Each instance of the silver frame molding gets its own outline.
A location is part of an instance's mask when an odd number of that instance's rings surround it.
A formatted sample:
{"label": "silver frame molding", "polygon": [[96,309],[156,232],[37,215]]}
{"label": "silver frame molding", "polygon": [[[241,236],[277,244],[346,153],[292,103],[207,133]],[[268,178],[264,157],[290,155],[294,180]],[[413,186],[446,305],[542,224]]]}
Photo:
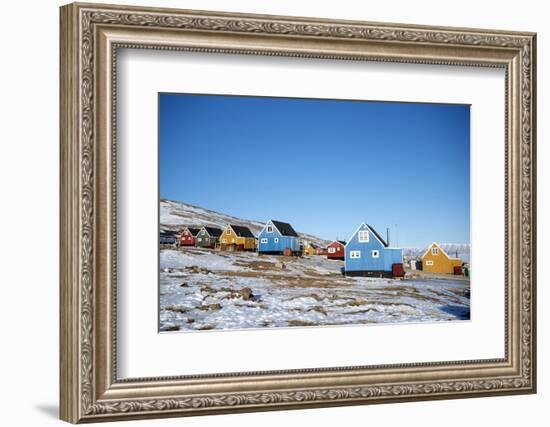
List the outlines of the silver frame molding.
{"label": "silver frame molding", "polygon": [[[60,228],[60,418],[71,423],[254,411],[530,393],[536,392],[536,148],[535,83],[536,35],[531,33],[315,19],[77,3],[61,7],[60,67],[61,209]],[[118,48],[183,50],[217,53],[304,57],[328,59],[500,67],[506,70],[506,88],[502,91],[506,101],[505,229],[506,293],[505,355],[503,359],[241,373],[165,378],[116,379],[116,60]]]}

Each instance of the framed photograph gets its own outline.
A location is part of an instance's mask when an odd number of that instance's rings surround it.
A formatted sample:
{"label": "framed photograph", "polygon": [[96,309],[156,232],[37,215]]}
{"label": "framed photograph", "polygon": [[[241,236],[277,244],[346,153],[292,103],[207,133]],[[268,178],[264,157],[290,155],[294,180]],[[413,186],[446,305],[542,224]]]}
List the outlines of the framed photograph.
{"label": "framed photograph", "polygon": [[530,33],[88,4],[73,4],[61,7],[61,242],[60,325],[61,418],[71,423],[529,393],[536,392],[536,255],[535,34]]}

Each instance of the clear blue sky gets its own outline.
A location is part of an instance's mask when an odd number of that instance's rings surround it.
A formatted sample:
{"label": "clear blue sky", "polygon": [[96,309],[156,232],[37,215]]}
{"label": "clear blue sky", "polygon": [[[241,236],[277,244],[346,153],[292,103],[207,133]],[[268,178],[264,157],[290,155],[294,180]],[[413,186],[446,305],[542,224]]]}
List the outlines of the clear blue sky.
{"label": "clear blue sky", "polygon": [[464,105],[403,103],[174,94],[159,94],[159,110],[160,197],[184,202],[243,218],[263,221],[274,219],[291,223],[296,230],[313,234],[326,239],[347,239],[364,220],[385,236],[387,227],[391,227],[392,243],[404,247],[422,247],[434,241],[460,243],[470,243],[470,106]]}

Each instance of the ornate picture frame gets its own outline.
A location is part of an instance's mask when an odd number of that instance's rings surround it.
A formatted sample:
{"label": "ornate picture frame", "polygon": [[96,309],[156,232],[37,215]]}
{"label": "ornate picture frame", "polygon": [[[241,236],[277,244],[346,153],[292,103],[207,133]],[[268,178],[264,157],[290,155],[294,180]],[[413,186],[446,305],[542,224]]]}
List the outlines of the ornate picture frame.
{"label": "ornate picture frame", "polygon": [[[531,393],[536,391],[536,42],[536,35],[532,33],[314,19],[76,3],[61,7],[60,122],[61,147],[60,292],[60,351],[61,419],[72,423],[269,410]],[[504,68],[506,75],[506,165],[505,257],[506,261],[505,358],[499,359],[314,369],[117,380],[116,341],[116,164],[116,64],[118,48],[175,50],[219,53],[425,64],[464,65]]]}

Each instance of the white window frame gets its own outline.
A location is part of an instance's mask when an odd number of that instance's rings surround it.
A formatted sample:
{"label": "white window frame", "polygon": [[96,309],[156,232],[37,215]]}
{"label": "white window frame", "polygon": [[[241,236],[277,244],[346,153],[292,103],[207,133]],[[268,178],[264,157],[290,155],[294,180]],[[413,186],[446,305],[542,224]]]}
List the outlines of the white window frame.
{"label": "white window frame", "polygon": [[429,266],[433,266],[433,260],[426,260],[426,265]]}
{"label": "white window frame", "polygon": [[359,250],[354,250],[350,251],[350,258],[353,259],[360,259],[361,257],[361,251]]}
{"label": "white window frame", "polygon": [[231,234],[231,230],[228,228],[226,231],[226,235],[230,235]]}
{"label": "white window frame", "polygon": [[435,247],[433,248],[432,249],[432,255],[438,255],[439,253],[439,249]]}
{"label": "white window frame", "polygon": [[272,225],[267,225],[266,230],[267,233],[273,233],[274,229],[274,226]]}
{"label": "white window frame", "polygon": [[274,238],[274,243],[279,243],[279,238],[275,237],[277,238]]}
{"label": "white window frame", "polygon": [[199,242],[202,242],[202,238],[200,236],[198,239]]}
{"label": "white window frame", "polygon": [[232,238],[232,243],[235,243],[235,238]]}
{"label": "white window frame", "polygon": [[329,247],[328,249],[328,253],[332,253],[331,254],[336,252],[336,248],[332,247]]}
{"label": "white window frame", "polygon": [[370,239],[369,232],[368,230],[360,230],[358,233],[358,241],[362,243],[368,243]]}
{"label": "white window frame", "polygon": [[379,258],[380,255],[379,250],[372,250],[372,258]]}
{"label": "white window frame", "polygon": [[222,243],[227,243],[227,241],[224,237],[224,239],[222,239]]}
{"label": "white window frame", "polygon": [[263,244],[267,244],[268,243],[268,239],[266,238],[262,238],[260,242]]}

